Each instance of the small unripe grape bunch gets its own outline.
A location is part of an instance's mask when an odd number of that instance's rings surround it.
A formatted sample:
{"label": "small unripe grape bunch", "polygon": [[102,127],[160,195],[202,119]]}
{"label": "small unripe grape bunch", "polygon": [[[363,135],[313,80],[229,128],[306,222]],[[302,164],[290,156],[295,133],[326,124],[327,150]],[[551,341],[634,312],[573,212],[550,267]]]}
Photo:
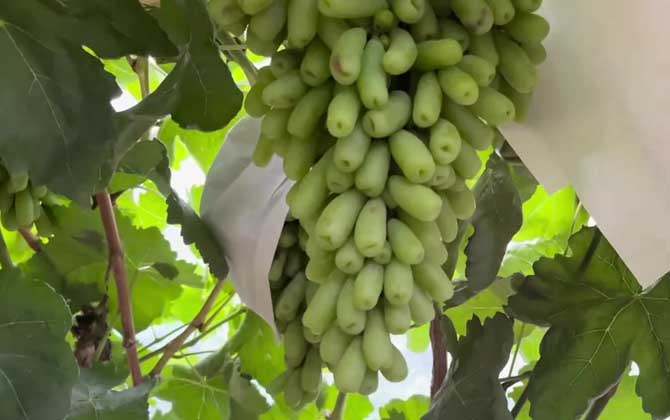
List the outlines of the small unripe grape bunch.
{"label": "small unripe grape bunch", "polygon": [[[333,372],[337,387],[344,392],[373,393],[380,373],[389,381],[402,381],[409,371],[401,352],[391,343],[391,336],[432,321],[438,308],[454,295],[452,283],[442,268],[448,257],[447,245],[456,239],[459,221],[469,219],[475,212],[475,198],[467,183],[481,173],[480,153],[491,148],[502,124],[523,120],[538,80],[537,67],[547,57],[542,44],[549,31],[548,22],[535,13],[542,0],[287,0],[273,38],[260,50],[254,39],[262,30],[252,25],[255,13],[250,14],[246,45],[255,53],[271,56],[271,64],[261,69],[245,100],[245,109],[251,117],[261,118],[261,133],[252,159],[259,166],[265,166],[274,155],[282,158],[285,175],[296,182],[287,197],[291,217],[300,224],[307,259],[304,271],[305,282],[314,290],[303,309],[297,311],[306,343],[318,346],[321,361]],[[279,2],[267,1],[267,11]]]}
{"label": "small unripe grape bunch", "polygon": [[0,215],[3,226],[10,231],[15,231],[22,228],[29,229],[36,223],[39,233],[45,235],[50,235],[53,229],[49,214],[48,206],[52,198],[46,187],[33,184],[26,172],[10,174],[4,167],[0,167]]}

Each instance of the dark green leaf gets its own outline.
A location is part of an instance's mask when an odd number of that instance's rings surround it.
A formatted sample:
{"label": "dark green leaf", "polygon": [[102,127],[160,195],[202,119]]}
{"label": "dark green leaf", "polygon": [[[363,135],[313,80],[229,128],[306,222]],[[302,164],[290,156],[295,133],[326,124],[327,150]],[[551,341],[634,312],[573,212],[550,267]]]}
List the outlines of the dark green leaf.
{"label": "dark green leaf", "polygon": [[643,291],[610,244],[593,228],[586,228],[570,240],[571,257],[556,256],[554,260],[543,258],[534,265],[535,275],[527,277],[518,282],[518,294],[510,298],[508,312],[525,322],[551,326],[541,344],[541,356],[530,382],[531,415],[536,420],[559,420],[576,418],[587,409],[591,401],[601,395],[625,373],[632,360],[641,368],[636,390],[642,398],[644,409],[655,418],[666,418],[670,413],[670,351],[667,347],[668,334],[663,322],[670,314],[670,275],[666,275],[651,290]]}
{"label": "dark green leaf", "polygon": [[60,420],[66,415],[70,407],[70,395],[77,378],[78,370],[70,346],[64,341],[71,325],[71,315],[64,300],[42,281],[25,279],[18,270],[1,270],[0,275],[0,419],[21,419]]}
{"label": "dark green leaf", "polygon": [[117,167],[117,171],[114,175],[108,189],[112,192],[120,191],[132,188],[142,184],[146,179],[160,177],[167,178],[169,183],[169,168],[167,167],[165,146],[158,141],[142,141],[135,144],[123,157]]}
{"label": "dark green leaf", "polygon": [[121,391],[113,391],[112,388],[123,383],[125,379],[124,372],[119,375],[115,365],[110,363],[106,365],[99,364],[89,369],[81,369],[79,381],[75,386],[72,393],[72,407],[65,420],[148,420],[148,395],[154,385],[150,380],[137,387]]}
{"label": "dark green leaf", "polygon": [[379,409],[381,419],[386,420],[400,419],[403,420],[420,420],[428,411],[430,407],[430,398],[422,395],[414,395],[406,401],[398,400],[393,400],[383,407]]}
{"label": "dark green leaf", "polygon": [[449,418],[479,420],[512,420],[511,414],[508,410],[506,397],[497,377],[507,361],[513,344],[513,321],[501,313],[482,324],[477,316],[468,323],[466,336],[459,340],[457,354],[452,361],[447,379],[438,393],[429,412],[423,419],[428,420],[437,420],[443,418]]}
{"label": "dark green leaf", "polygon": [[[0,155],[11,172],[28,171],[34,183],[47,185],[52,190],[87,205],[99,184],[104,184],[112,172],[110,159],[116,136],[110,100],[120,92],[113,78],[103,70],[101,63],[77,45],[71,44],[52,34],[28,33],[16,26],[6,24],[0,28],[0,54],[3,58],[3,76],[0,80],[0,89],[3,93],[0,100],[4,123],[0,132]],[[3,2],[3,5],[18,4],[23,2]]]}

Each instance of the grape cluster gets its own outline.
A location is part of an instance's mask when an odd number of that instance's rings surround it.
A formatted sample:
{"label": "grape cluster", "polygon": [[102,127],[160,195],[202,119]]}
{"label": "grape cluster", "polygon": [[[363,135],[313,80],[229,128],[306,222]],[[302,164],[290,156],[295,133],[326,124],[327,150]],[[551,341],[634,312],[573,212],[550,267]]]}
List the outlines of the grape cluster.
{"label": "grape cluster", "polygon": [[[433,320],[436,307],[453,296],[453,285],[441,267],[448,258],[446,245],[457,237],[458,221],[472,217],[476,201],[466,182],[479,174],[482,165],[478,152],[491,148],[500,125],[524,117],[538,78],[536,68],[546,57],[542,42],[550,30],[547,21],[535,13],[542,0],[212,0],[209,10],[220,29],[236,35],[246,34],[246,46],[253,52],[271,57],[271,64],[261,69],[245,100],[246,113],[262,119],[261,133],[253,158],[258,167],[266,165],[275,154],[282,158],[286,175],[297,182],[287,196],[292,222],[286,225],[300,245],[295,250],[280,246],[270,278],[279,285],[284,277],[292,279],[283,291],[293,296],[291,311],[283,313],[281,296],[277,302],[277,322],[285,324],[287,363],[292,370],[317,357],[334,373],[335,382],[340,391],[368,393],[375,391],[379,372],[389,381],[401,381],[409,374],[406,362],[389,337]],[[306,253],[304,271],[283,275],[293,253]]]}
{"label": "grape cluster", "polygon": [[4,167],[0,166],[0,211],[2,224],[7,230],[15,231],[21,228],[29,228],[35,223],[40,234],[47,235],[51,234],[53,227],[49,216],[47,207],[52,199],[46,187],[35,185],[30,181],[27,172],[10,174]]}

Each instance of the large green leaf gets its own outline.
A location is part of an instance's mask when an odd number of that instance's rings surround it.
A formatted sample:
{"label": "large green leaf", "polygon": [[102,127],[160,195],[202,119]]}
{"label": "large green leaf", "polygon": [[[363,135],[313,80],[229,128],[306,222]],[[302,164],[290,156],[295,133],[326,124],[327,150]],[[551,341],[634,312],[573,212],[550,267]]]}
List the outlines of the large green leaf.
{"label": "large green leaf", "polygon": [[539,260],[534,267],[535,274],[518,281],[518,294],[510,298],[508,310],[512,315],[527,322],[551,326],[542,342],[540,359],[529,384],[532,417],[536,420],[552,420],[575,419],[587,409],[591,401],[601,395],[625,373],[632,360],[641,368],[636,390],[641,397],[645,411],[660,419],[670,414],[670,353],[666,343],[670,337],[663,322],[670,316],[670,274],[663,277],[656,286],[644,292],[610,244],[593,228],[586,228],[570,240],[571,256]]}
{"label": "large green leaf", "polygon": [[499,373],[506,363],[513,343],[513,321],[503,314],[499,314],[482,324],[477,316],[468,323],[467,335],[459,340],[456,351],[449,370],[448,378],[436,396],[431,409],[427,415],[422,418],[425,420],[436,420],[444,418],[479,420],[513,420],[508,410],[505,393],[498,380]]}
{"label": "large green leaf", "polygon": [[249,311],[245,320],[243,328],[248,332],[245,339],[239,348],[238,355],[241,362],[241,368],[243,372],[250,375],[256,379],[261,385],[266,386],[282,372],[285,370],[284,355],[284,350],[280,343],[270,328],[265,321],[253,312]]}
{"label": "large green leaf", "polygon": [[[34,183],[47,185],[52,191],[65,195],[81,203],[87,204],[99,185],[111,176],[111,156],[115,138],[114,113],[109,101],[120,92],[112,77],[104,71],[101,63],[82,49],[79,45],[71,44],[56,35],[47,32],[29,33],[18,27],[7,23],[0,27],[0,54],[3,58],[3,76],[0,80],[0,107],[3,111],[3,124],[0,130],[0,155],[11,172],[28,171]],[[6,18],[4,6],[21,2],[3,2],[0,12],[0,18]]]}
{"label": "large green leaf", "polygon": [[42,281],[25,279],[18,270],[1,270],[0,275],[0,418],[10,420],[61,420],[68,412],[70,405],[70,395],[77,378],[78,370],[70,346],[64,341],[71,325],[71,315],[64,300]]}
{"label": "large green leaf", "polygon": [[99,364],[89,369],[81,369],[80,377],[72,392],[72,406],[66,420],[148,420],[148,395],[154,385],[150,380],[139,386],[121,391],[115,391],[111,389],[122,384],[125,380],[127,372],[119,372],[114,364],[109,363],[105,365]]}
{"label": "large green leaf", "polygon": [[420,420],[429,410],[431,403],[429,397],[421,395],[415,395],[405,401],[401,400],[393,400],[379,409],[380,416],[382,420],[390,419],[394,419],[394,413],[397,419],[399,414],[403,420]]}

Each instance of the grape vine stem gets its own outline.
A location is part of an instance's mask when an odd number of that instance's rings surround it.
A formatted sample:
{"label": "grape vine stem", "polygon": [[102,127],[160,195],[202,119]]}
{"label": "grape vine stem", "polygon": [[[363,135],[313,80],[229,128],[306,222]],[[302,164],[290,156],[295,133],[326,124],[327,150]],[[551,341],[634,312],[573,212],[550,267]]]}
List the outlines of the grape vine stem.
{"label": "grape vine stem", "polygon": [[434,318],[430,325],[430,337],[433,359],[431,389],[431,399],[434,399],[442,385],[447,375],[448,369],[448,365],[446,339],[440,326],[442,314],[438,313],[439,315]]}
{"label": "grape vine stem", "polygon": [[182,347],[188,338],[195,332],[199,330],[205,324],[207,316],[216,302],[225,285],[225,280],[219,280],[198,313],[188,326],[180,334],[167,344],[161,358],[150,372],[151,377],[159,376],[169,361]]}
{"label": "grape vine stem", "polygon": [[42,251],[42,244],[38,237],[37,237],[28,229],[23,228],[18,231],[24,239],[28,245],[34,252],[38,253]]}
{"label": "grape vine stem", "polygon": [[346,406],[347,394],[342,392],[341,391],[338,395],[335,406],[331,414],[327,420],[344,420],[344,413]]}
{"label": "grape vine stem", "polygon": [[14,264],[11,257],[10,253],[5,240],[4,236],[0,230],[0,263],[3,269],[10,269],[14,267]]}
{"label": "grape vine stem", "polygon": [[123,341],[133,384],[137,386],[143,382],[135,337],[135,330],[132,312],[130,289],[125,264],[125,260],[123,247],[117,224],[113,206],[109,193],[103,192],[95,195],[105,232],[109,255],[109,264],[114,275],[118,296],[118,303],[123,331]]}

